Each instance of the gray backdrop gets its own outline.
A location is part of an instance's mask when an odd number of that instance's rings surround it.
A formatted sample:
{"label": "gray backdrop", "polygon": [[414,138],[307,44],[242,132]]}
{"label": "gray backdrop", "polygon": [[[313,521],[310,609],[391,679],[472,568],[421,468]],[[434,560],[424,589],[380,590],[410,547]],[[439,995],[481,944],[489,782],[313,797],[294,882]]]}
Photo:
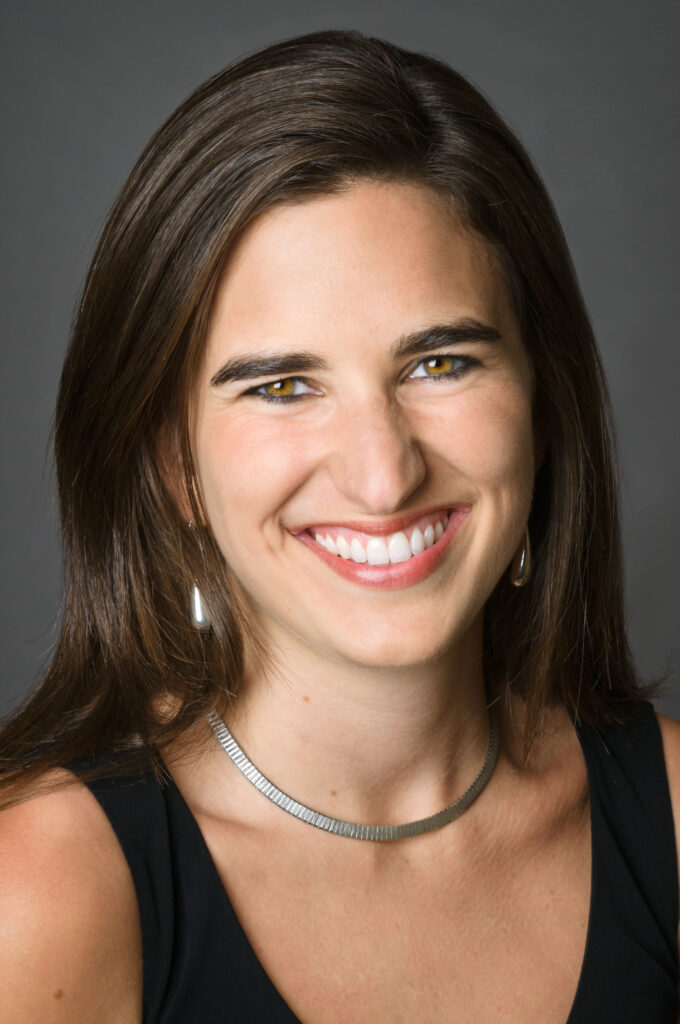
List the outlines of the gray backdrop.
{"label": "gray backdrop", "polygon": [[54,399],[75,298],[108,208],[153,130],[198,83],[238,56],[282,38],[322,28],[357,28],[446,59],[481,87],[527,145],[548,184],[564,226],[604,356],[619,430],[623,473],[623,503],[631,636],[642,674],[669,673],[668,690],[657,706],[680,720],[680,688],[677,683],[678,563],[677,351],[679,198],[678,4],[661,0],[479,0],[306,3],[301,0],[241,3],[230,0],[73,0],[63,3],[5,0],[1,67],[5,150],[2,172],[3,339],[2,350],[2,582],[0,712],[11,709],[31,685],[49,656],[59,604],[60,568],[52,473],[46,458]]}

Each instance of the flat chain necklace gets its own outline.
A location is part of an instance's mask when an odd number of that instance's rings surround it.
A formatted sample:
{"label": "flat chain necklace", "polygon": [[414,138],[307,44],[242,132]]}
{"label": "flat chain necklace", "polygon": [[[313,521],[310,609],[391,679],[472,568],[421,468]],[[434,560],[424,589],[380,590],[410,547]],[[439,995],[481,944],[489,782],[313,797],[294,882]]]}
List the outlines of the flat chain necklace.
{"label": "flat chain necklace", "polygon": [[208,714],[207,719],[224,750],[245,778],[267,798],[290,814],[316,827],[338,835],[363,840],[386,842],[430,832],[442,827],[460,816],[477,798],[488,782],[495,768],[499,747],[499,734],[497,718],[494,708],[489,708],[489,743],[485,759],[479,774],[465,792],[444,809],[428,817],[399,825],[378,826],[354,823],[331,817],[307,807],[281,791],[254,766],[215,711]]}

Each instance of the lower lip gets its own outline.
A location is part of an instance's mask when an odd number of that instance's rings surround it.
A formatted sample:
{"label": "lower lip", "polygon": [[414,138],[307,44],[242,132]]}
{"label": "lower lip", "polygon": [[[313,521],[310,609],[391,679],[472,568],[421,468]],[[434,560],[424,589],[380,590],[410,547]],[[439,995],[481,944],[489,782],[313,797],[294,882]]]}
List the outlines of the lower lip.
{"label": "lower lip", "polygon": [[412,557],[407,561],[391,565],[373,566],[366,563],[355,563],[350,560],[331,554],[319,545],[307,530],[295,536],[303,543],[330,567],[338,575],[353,582],[376,589],[399,589],[408,587],[425,579],[436,569],[443,559],[447,549],[470,510],[456,508],[450,512],[448,524],[441,537],[421,554]]}

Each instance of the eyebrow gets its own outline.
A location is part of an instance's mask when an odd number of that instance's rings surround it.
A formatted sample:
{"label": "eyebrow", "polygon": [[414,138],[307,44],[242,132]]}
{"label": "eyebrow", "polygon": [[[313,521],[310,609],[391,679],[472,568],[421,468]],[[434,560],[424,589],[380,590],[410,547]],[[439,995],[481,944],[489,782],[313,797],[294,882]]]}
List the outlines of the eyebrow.
{"label": "eyebrow", "polygon": [[[248,380],[268,376],[283,376],[318,370],[329,370],[330,366],[327,360],[309,351],[299,351],[280,354],[258,352],[228,360],[210,379],[210,385],[216,387],[231,382]],[[502,340],[501,333],[494,327],[469,317],[448,323],[434,325],[399,337],[392,346],[390,352],[392,358],[402,358],[436,350],[442,347],[468,342],[497,342]]]}

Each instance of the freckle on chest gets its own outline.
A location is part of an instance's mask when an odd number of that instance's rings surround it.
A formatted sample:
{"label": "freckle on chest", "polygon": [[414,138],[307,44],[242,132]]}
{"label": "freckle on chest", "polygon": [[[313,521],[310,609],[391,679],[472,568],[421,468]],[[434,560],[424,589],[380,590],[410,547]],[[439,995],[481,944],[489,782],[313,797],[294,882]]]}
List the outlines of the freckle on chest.
{"label": "freckle on chest", "polygon": [[58,989],[53,992],[53,997],[58,1000],[62,998],[64,994],[62,989]]}

